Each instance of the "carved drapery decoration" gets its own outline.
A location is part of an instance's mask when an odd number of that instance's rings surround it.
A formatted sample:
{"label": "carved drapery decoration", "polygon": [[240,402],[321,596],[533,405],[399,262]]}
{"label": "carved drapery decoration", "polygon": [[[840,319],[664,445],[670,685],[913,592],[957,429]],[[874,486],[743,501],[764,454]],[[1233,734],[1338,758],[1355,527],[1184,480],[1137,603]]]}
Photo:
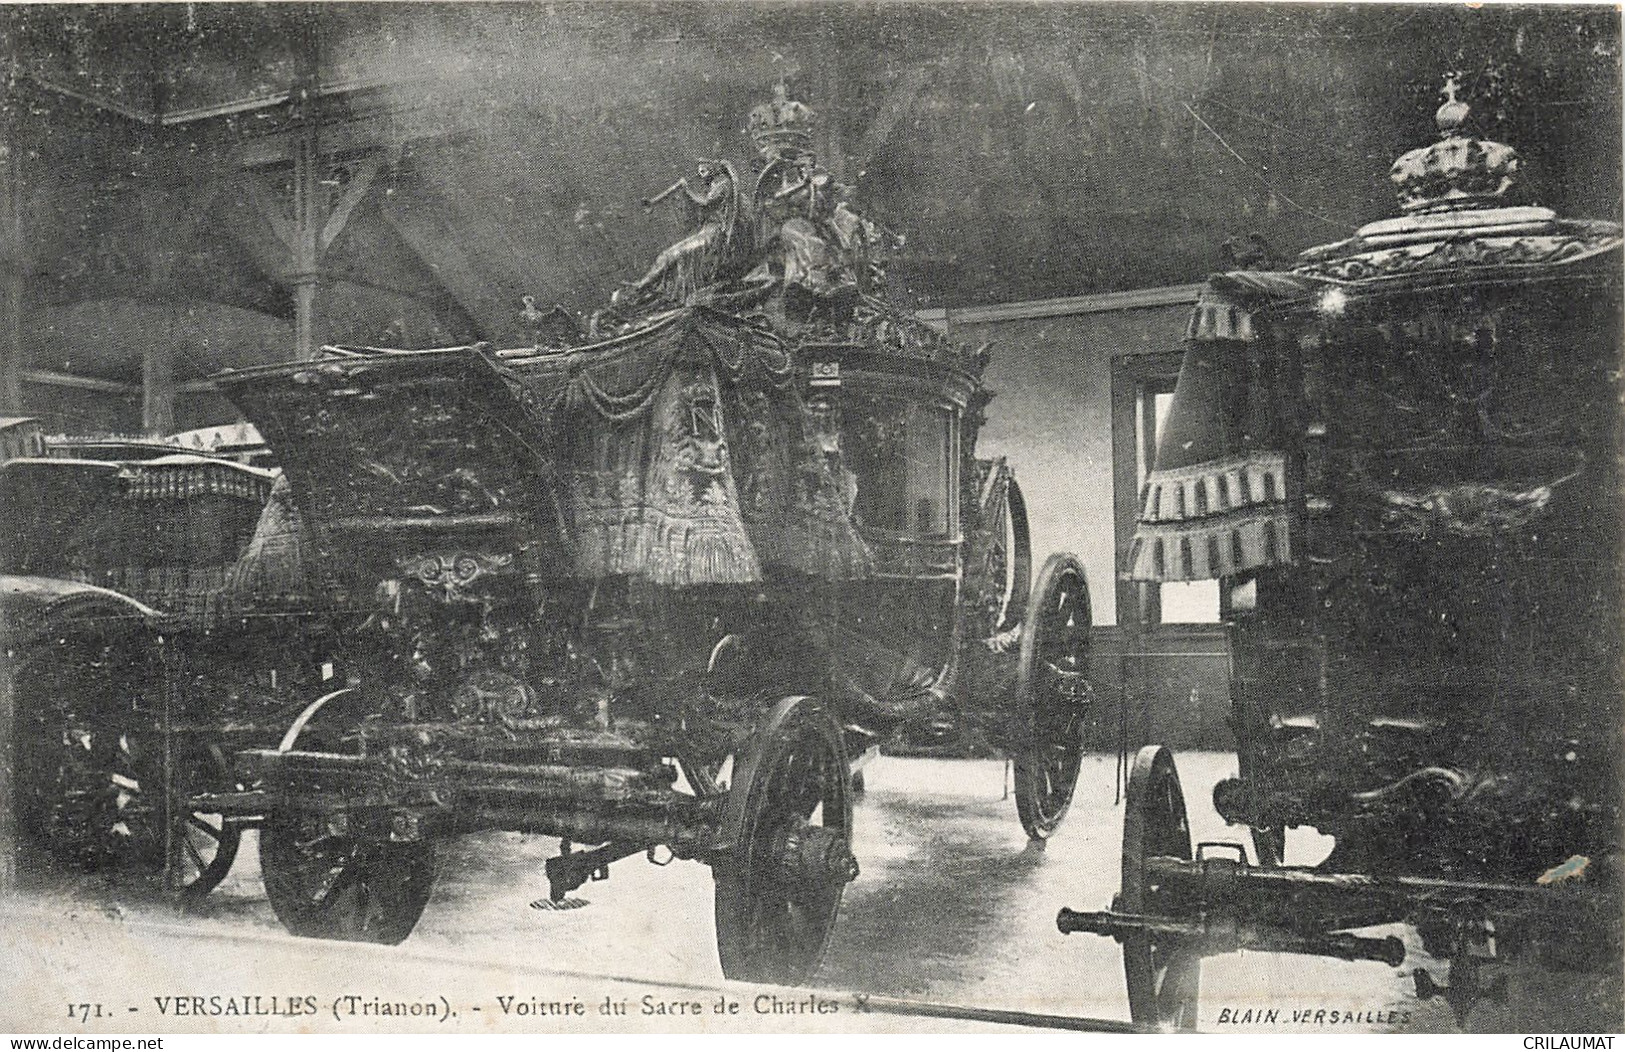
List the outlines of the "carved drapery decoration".
{"label": "carved drapery decoration", "polygon": [[306,549],[304,528],[287,479],[284,474],[276,479],[249,544],[233,568],[225,586],[223,600],[231,606],[244,609],[308,605],[312,596],[310,554]]}
{"label": "carved drapery decoration", "polygon": [[797,391],[791,356],[771,333],[698,309],[673,314],[618,340],[583,351],[495,365],[512,384],[526,410],[556,442],[569,483],[570,530],[576,542],[574,571],[583,576],[631,574],[672,586],[759,581],[764,563],[831,580],[866,576],[873,560],[852,526],[838,439]]}
{"label": "carved drapery decoration", "polygon": [[714,374],[708,369],[688,365],[667,371],[646,419],[576,433],[567,453],[577,574],[589,577],[634,574],[660,585],[734,584],[760,580],[761,570],[741,517]]}

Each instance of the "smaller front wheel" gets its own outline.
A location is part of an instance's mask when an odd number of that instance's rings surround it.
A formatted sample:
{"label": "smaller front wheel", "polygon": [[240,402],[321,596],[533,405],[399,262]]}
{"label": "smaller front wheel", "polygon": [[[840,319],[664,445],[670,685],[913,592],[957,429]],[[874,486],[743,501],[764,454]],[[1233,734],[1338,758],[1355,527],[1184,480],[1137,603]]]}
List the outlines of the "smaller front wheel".
{"label": "smaller front wheel", "polygon": [[[1178,903],[1168,903],[1166,891],[1156,883],[1150,859],[1164,857],[1186,860],[1192,859],[1192,839],[1182,790],[1171,752],[1160,746],[1146,746],[1138,752],[1129,775],[1124,810],[1120,895],[1113,905],[1114,911],[1136,915],[1164,915],[1176,912]],[[1201,960],[1194,948],[1177,937],[1134,933],[1122,939],[1125,974],[1132,1021],[1145,1026],[1192,1030],[1197,1022]]]}
{"label": "smaller front wheel", "polygon": [[1046,840],[1058,827],[1070,805],[1081,766],[1084,717],[1092,700],[1089,667],[1092,615],[1088,585],[1081,563],[1069,553],[1052,554],[1041,570],[1022,635],[1016,694],[1018,710],[1020,745],[1013,753],[1016,806],[1023,826],[1032,840]]}
{"label": "smaller front wheel", "polygon": [[334,833],[334,822],[317,813],[284,811],[270,814],[260,832],[260,863],[267,896],[279,920],[290,933],[306,937],[398,945],[411,933],[427,905],[436,876],[436,853],[432,841],[401,843],[365,839]]}
{"label": "smaller front wheel", "polygon": [[796,697],[779,701],[740,759],[727,795],[722,830],[722,850],[714,861],[716,939],[723,973],[730,980],[795,985],[809,981],[824,957],[846,884],[858,875],[851,849],[851,778],[839,724],[811,698]]}
{"label": "smaller front wheel", "polygon": [[[211,742],[177,740],[172,752],[173,775],[169,780],[175,787],[160,810],[169,824],[167,876],[170,888],[184,904],[196,904],[224,880],[237,856],[241,831],[224,814],[195,810],[187,803],[193,793],[203,791],[230,791],[238,787],[230,775],[230,764],[223,747]],[[149,749],[142,765],[141,787],[153,787],[152,796],[165,783],[162,747]]]}

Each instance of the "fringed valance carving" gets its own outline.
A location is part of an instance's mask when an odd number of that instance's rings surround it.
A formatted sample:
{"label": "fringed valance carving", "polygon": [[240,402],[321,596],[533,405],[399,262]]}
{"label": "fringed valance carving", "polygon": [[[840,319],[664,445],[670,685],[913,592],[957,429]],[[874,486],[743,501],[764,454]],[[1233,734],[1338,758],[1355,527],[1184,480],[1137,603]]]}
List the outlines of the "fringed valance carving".
{"label": "fringed valance carving", "polygon": [[860,578],[872,573],[873,559],[851,523],[851,481],[841,462],[838,430],[815,408],[805,405],[795,387],[791,357],[772,334],[713,318],[703,311],[689,309],[605,346],[531,361],[495,363],[521,396],[525,408],[552,435],[569,481],[570,532],[575,541],[574,569],[580,576],[633,575],[670,587],[760,581],[764,563],[828,579]]}
{"label": "fringed valance carving", "polygon": [[1215,578],[1292,562],[1293,546],[1285,496],[1286,457],[1273,451],[1259,451],[1152,473],[1146,484],[1140,518],[1129,560],[1129,577],[1136,580],[1179,581]]}
{"label": "fringed valance carving", "polygon": [[1152,581],[1185,581],[1220,578],[1267,567],[1290,564],[1294,558],[1292,533],[1285,505],[1278,505],[1169,524],[1140,523],[1130,551],[1130,579]]}
{"label": "fringed valance carving", "polygon": [[1227,340],[1250,341],[1256,338],[1250,311],[1224,297],[1215,294],[1209,289],[1203,292],[1193,312],[1187,328],[1186,340]]}
{"label": "fringed valance carving", "polygon": [[1278,452],[1258,451],[1242,455],[1176,468],[1153,471],[1146,484],[1140,517],[1141,523],[1150,524],[1195,520],[1253,506],[1281,503],[1285,498],[1285,457]]}

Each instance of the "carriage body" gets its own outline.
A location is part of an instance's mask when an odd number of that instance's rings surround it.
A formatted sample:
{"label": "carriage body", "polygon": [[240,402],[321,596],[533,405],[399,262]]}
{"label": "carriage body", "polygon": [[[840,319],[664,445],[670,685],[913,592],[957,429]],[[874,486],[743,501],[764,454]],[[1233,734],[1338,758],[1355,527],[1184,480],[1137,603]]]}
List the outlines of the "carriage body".
{"label": "carriage body", "polygon": [[[1172,756],[1156,745],[1143,750],[1129,779],[1120,896],[1108,912],[1061,912],[1061,930],[1110,934],[1122,942],[1135,1020],[1194,1026],[1202,956],[1252,948],[1401,964],[1409,951],[1397,936],[1360,933],[1372,925],[1407,922],[1451,972],[1448,986],[1415,969],[1418,996],[1444,996],[1460,1016],[1506,993],[1508,971],[1526,961],[1590,973],[1602,1021],[1617,1016],[1620,947],[1621,679],[1621,228],[1612,222],[1563,220],[1546,208],[1503,204],[1518,164],[1511,148],[1470,138],[1452,85],[1439,115],[1441,142],[1407,153],[1392,169],[1406,215],[1369,224],[1346,241],[1305,251],[1290,272],[1232,272],[1210,277],[1189,326],[1185,359],[1144,498],[1127,576],[1146,582],[1217,579],[1232,654],[1232,717],[1240,771],[1213,789],[1218,815],[1252,831],[1253,863],[1241,845],[1193,844]],[[1335,838],[1336,848],[1318,864],[1292,864],[1286,832],[1308,826]]]}
{"label": "carriage body", "polygon": [[[1019,755],[1075,775],[1080,721],[1053,714],[1035,736],[1023,685],[1085,675],[1079,664],[1023,677],[1019,626],[1031,565],[1007,467],[977,464],[966,411],[980,407],[977,356],[941,341],[785,339],[768,326],[701,306],[658,313],[612,338],[553,348],[332,351],[322,359],[230,373],[217,380],[280,455],[325,608],[348,611],[338,629],[350,680],[313,702],[276,748],[245,751],[240,763],[269,800],[261,863],[277,914],[297,934],[396,942],[408,935],[428,897],[435,841],[446,834],[497,827],[558,836],[565,847],[546,867],[551,897],[561,899],[617,859],[662,848],[710,864],[717,880],[718,951],[728,976],[801,982],[818,966],[844,886],[858,871],[849,846],[853,758],[895,735],[950,719]],[[1044,836],[1058,823],[1073,784],[1055,773],[1030,790],[1022,814]],[[323,838],[360,858],[355,899],[315,893],[335,866]],[[1082,572],[1066,562],[1073,599],[1056,608],[1075,613]],[[963,494],[974,487],[973,541],[965,537]],[[974,709],[961,701],[969,682],[979,685]],[[1073,622],[1075,659],[1088,626]]]}
{"label": "carriage body", "polygon": [[[1194,328],[1186,400],[1246,423],[1247,437],[1204,468],[1173,466],[1152,478],[1150,497],[1174,505],[1181,486],[1190,498],[1180,537],[1160,522],[1147,530],[1140,551],[1165,542],[1165,577],[1208,568],[1221,582],[1233,657],[1232,714],[1242,773],[1215,793],[1223,817],[1259,830],[1267,851],[1291,825],[1315,826],[1374,871],[1530,879],[1588,845],[1610,845],[1618,817],[1621,621],[1618,366],[1619,254],[1604,241],[1596,254],[1535,269],[1481,267],[1325,281],[1312,263],[1296,275],[1228,275],[1213,279]],[[1271,484],[1279,500],[1234,514],[1221,510],[1228,484]],[[1203,324],[1213,312],[1247,316],[1237,328]],[[1219,559],[1183,559],[1190,545],[1221,549]],[[1198,486],[1212,495],[1212,510],[1199,509]],[[1217,427],[1192,428],[1223,445]]]}
{"label": "carriage body", "polygon": [[[370,627],[394,661],[402,632],[435,670],[398,711],[460,718],[442,704],[469,677],[506,681],[516,693],[512,718],[647,720],[671,700],[672,684],[712,680],[749,695],[766,669],[779,687],[824,696],[844,725],[878,738],[950,699],[959,673],[966,544],[960,523],[961,418],[977,381],[957,363],[893,356],[849,344],[788,350],[771,336],[713,312],[685,312],[624,339],[552,353],[461,348],[427,352],[374,352],[236,373],[220,381],[282,453],[321,589],[335,607],[390,611]],[[560,683],[555,700],[520,684],[537,678]],[[616,712],[603,714],[583,697],[614,694]]]}

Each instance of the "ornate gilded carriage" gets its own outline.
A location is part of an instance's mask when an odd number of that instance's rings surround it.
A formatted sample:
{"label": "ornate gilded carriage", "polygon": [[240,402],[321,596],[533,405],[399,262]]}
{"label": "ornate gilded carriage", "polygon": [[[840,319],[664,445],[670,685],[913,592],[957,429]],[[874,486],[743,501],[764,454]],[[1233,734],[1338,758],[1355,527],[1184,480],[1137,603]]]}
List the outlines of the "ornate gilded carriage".
{"label": "ornate gilded carriage", "polygon": [[[1441,141],[1403,156],[1392,171],[1406,215],[1364,226],[1351,240],[1305,252],[1291,272],[1237,272],[1211,277],[1196,309],[1170,418],[1145,495],[1130,573],[1143,581],[1218,579],[1232,651],[1232,715],[1240,772],[1214,788],[1214,807],[1228,822],[1251,827],[1256,864],[1235,844],[1192,846],[1177,775],[1168,751],[1152,745],[1136,759],[1126,807],[1121,892],[1109,913],[1061,912],[1061,930],[1109,933],[1122,941],[1135,1020],[1194,1026],[1201,956],[1244,947],[1401,963],[1407,952],[1398,938],[1354,934],[1359,928],[1402,920],[1416,926],[1429,953],[1451,961],[1449,987],[1416,968],[1419,995],[1444,994],[1459,1013],[1506,987],[1501,965],[1526,953],[1560,966],[1618,970],[1621,670],[1620,227],[1500,203],[1518,166],[1511,148],[1473,138],[1462,128],[1467,108],[1452,93],[1439,113]],[[1301,825],[1336,837],[1336,850],[1317,866],[1284,865],[1285,830]]]}
{"label": "ornate gilded carriage", "polygon": [[498,827],[560,836],[564,850],[545,867],[555,901],[622,858],[662,848],[713,867],[721,967],[729,977],[799,983],[816,970],[856,862],[850,851],[853,758],[898,734],[972,734],[1016,759],[1019,814],[1032,837],[1046,837],[1062,819],[1077,776],[1087,684],[1089,593],[1076,559],[1053,556],[1029,605],[1031,563],[1022,498],[1006,465],[974,459],[984,360],[884,304],[863,226],[806,151],[807,108],[782,97],[751,120],[766,163],[749,203],[730,165],[702,164],[702,189],[677,184],[702,211],[700,229],[669,249],[581,333],[565,315],[536,313],[537,346],[517,349],[327,350],[322,359],[227,373],[216,380],[279,453],[325,607],[349,611],[339,631],[351,681],[313,701],[275,748],[242,753],[242,774],[265,794],[261,865],[275,912],[295,934],[398,943],[410,933],[429,899],[438,837]]}

